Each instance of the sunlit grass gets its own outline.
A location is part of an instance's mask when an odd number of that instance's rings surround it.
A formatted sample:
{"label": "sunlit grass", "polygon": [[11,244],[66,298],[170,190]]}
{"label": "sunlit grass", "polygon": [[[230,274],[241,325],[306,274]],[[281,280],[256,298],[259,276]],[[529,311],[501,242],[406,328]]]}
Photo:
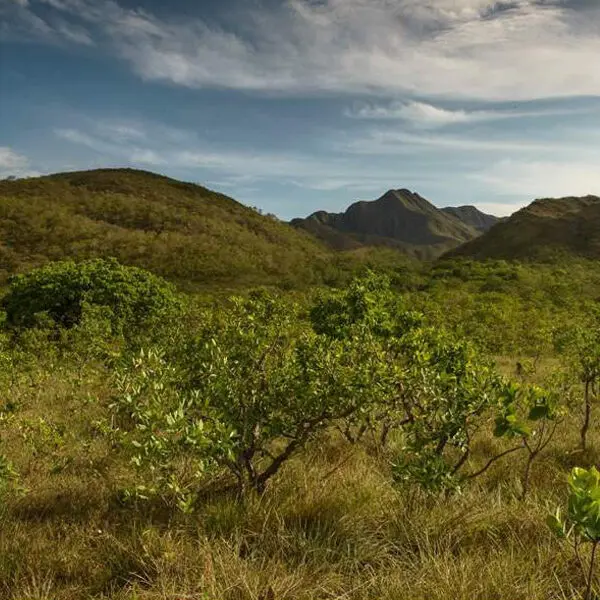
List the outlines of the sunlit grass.
{"label": "sunlit grass", "polygon": [[[456,495],[431,497],[416,489],[394,486],[388,464],[394,448],[378,453],[370,443],[350,445],[334,432],[313,444],[284,468],[262,497],[251,496],[243,504],[232,495],[213,493],[201,499],[194,514],[185,516],[160,504],[122,504],[118,491],[130,482],[132,471],[92,426],[108,399],[107,372],[89,364],[83,369],[52,371],[51,366],[40,367],[10,389],[22,407],[5,426],[9,455],[21,474],[21,490],[6,496],[0,515],[0,596],[9,600],[69,600],[99,598],[120,600],[197,598],[215,600],[316,599],[388,600],[487,599],[525,600],[577,598],[583,579],[573,554],[556,540],[545,524],[546,513],[565,499],[565,477],[571,465],[595,463],[596,453],[572,454],[578,442],[576,427],[566,422],[557,439],[535,466],[532,493],[523,503],[517,499],[523,455],[509,457]],[[37,450],[21,431],[23,424],[41,419],[64,432],[62,443],[36,441]],[[480,465],[498,442],[485,436],[476,443],[472,466]]]}

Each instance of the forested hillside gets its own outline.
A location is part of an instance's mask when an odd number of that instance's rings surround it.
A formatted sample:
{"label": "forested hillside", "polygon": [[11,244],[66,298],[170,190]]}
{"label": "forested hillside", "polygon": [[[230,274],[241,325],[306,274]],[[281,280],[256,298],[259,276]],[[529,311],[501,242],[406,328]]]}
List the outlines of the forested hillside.
{"label": "forested hillside", "polygon": [[286,282],[293,286],[320,282],[330,274],[334,279],[338,270],[329,250],[305,233],[296,230],[273,217],[265,216],[227,197],[197,185],[180,182],[147,172],[124,169],[107,169],[12,181],[0,181],[0,277],[51,261],[66,258],[81,259],[112,256],[124,263],[143,267],[185,285],[236,286],[248,284],[269,284]]}
{"label": "forested hillside", "polygon": [[570,197],[554,199],[540,199],[527,206],[493,228],[486,234],[451,251],[452,255],[479,259],[498,258],[519,260],[526,259],[554,259],[567,256],[576,256],[596,259],[600,258],[600,198],[596,196]]}

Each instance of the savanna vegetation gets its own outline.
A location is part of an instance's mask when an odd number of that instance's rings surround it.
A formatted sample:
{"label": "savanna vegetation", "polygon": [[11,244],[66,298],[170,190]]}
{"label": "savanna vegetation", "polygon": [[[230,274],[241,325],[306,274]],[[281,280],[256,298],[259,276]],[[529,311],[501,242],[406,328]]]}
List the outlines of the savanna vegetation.
{"label": "savanna vegetation", "polygon": [[335,285],[245,288],[228,295],[221,287],[201,294],[184,292],[149,271],[112,260],[48,262],[46,254],[39,267],[9,278],[2,297],[0,432],[0,597],[10,600],[151,599],[257,600],[586,599],[600,594],[600,575],[596,568],[600,531],[600,476],[595,469],[600,451],[597,398],[600,372],[600,269],[595,263],[575,260],[543,264],[446,260],[427,266],[383,260],[353,279],[356,262]]}

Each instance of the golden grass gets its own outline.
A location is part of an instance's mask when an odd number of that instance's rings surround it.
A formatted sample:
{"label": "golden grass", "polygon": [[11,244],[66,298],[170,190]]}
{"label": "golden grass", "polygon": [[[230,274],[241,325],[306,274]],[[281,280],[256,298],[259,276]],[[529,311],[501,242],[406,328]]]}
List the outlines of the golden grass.
{"label": "golden grass", "polygon": [[[109,393],[105,371],[90,365],[71,369],[46,366],[14,380],[7,391],[20,408],[1,425],[4,449],[19,470],[25,492],[8,494],[0,506],[0,598],[8,600],[181,600],[189,598],[204,600],[536,600],[577,599],[584,582],[573,553],[551,535],[544,522],[548,511],[566,500],[565,476],[572,465],[596,463],[597,453],[572,454],[578,442],[576,421],[565,422],[556,440],[534,466],[532,493],[523,503],[517,500],[523,456],[511,455],[457,495],[431,497],[416,489],[394,487],[386,457],[366,446],[348,444],[333,434],[312,444],[273,481],[263,497],[251,497],[243,504],[224,494],[204,497],[193,515],[181,515],[160,504],[122,504],[119,489],[131,482],[132,471],[95,429],[94,422],[102,417]],[[472,466],[481,465],[498,442],[486,435],[477,444]]]}

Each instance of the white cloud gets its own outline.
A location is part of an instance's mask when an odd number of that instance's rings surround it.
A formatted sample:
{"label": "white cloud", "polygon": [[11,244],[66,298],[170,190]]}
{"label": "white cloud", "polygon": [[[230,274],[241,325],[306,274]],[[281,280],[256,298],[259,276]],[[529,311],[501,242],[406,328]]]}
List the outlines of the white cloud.
{"label": "white cloud", "polygon": [[0,169],[21,169],[26,168],[29,164],[29,160],[24,156],[17,153],[9,147],[0,147]]}
{"label": "white cloud", "polygon": [[56,129],[55,134],[61,139],[85,146],[97,151],[104,151],[107,147],[105,142],[96,139],[89,135],[73,129]]}
{"label": "white cloud", "polygon": [[480,111],[450,110],[437,107],[426,103],[411,101],[413,102],[393,102],[389,104],[364,104],[346,112],[347,117],[361,119],[384,120],[401,120],[413,122],[425,126],[432,127],[483,120],[494,118],[498,113]]}
{"label": "white cloud", "polygon": [[[426,133],[418,134],[387,129],[373,129],[360,137],[354,137],[350,139],[333,142],[333,147],[339,151],[362,155],[396,155],[400,157],[408,155],[412,156],[419,151],[431,152],[437,150],[445,152],[450,151],[459,151],[463,153],[481,152],[502,154],[545,153],[556,153],[558,141],[554,143],[518,138],[504,138],[498,135],[488,139],[477,138],[466,136],[447,135]],[[561,140],[561,146],[563,150],[574,147]]]}
{"label": "white cloud", "polygon": [[[600,54],[600,8],[582,6],[577,10],[563,0],[515,0],[503,3],[491,0],[285,0],[279,5],[254,3],[240,11],[236,32],[212,26],[199,19],[173,18],[166,22],[145,11],[125,8],[110,0],[42,0],[71,20],[87,27],[94,39],[107,44],[142,77],[192,87],[220,87],[290,94],[345,92],[402,93],[488,100],[521,100],[534,98],[600,94],[600,69],[592,68]],[[447,115],[429,112],[429,118],[451,118]],[[39,18],[31,6],[20,11]]]}
{"label": "white cloud", "polygon": [[77,44],[91,46],[96,44],[89,33],[83,28],[64,21],[59,21],[55,26],[56,33],[67,41]]}
{"label": "white cloud", "polygon": [[57,137],[66,141],[86,147],[98,153],[108,156],[119,157],[132,163],[139,163],[158,166],[165,163],[153,149],[139,145],[147,142],[147,134],[139,126],[125,123],[106,121],[101,120],[90,124],[91,132],[83,132],[77,129],[69,128],[58,128],[54,132]]}
{"label": "white cloud", "polygon": [[134,164],[137,163],[158,167],[167,164],[165,160],[156,152],[152,150],[146,149],[137,149],[133,148],[129,156],[130,162]]}
{"label": "white cloud", "polygon": [[135,140],[146,140],[146,134],[140,126],[126,122],[114,121],[101,121],[95,123],[96,130],[101,137],[108,139],[114,142],[123,142]]}
{"label": "white cloud", "polygon": [[39,174],[30,168],[30,160],[25,156],[20,154],[9,147],[5,146],[0,146],[0,178],[4,178],[12,176],[17,177],[23,177],[34,176]]}
{"label": "white cloud", "polygon": [[394,101],[386,104],[378,103],[365,103],[357,105],[345,112],[346,116],[356,119],[375,120],[393,120],[406,121],[419,128],[434,128],[458,124],[485,122],[509,119],[533,118],[553,116],[569,115],[591,111],[578,109],[569,109],[509,110],[505,109],[487,110],[477,110],[447,109],[427,103],[415,101]]}
{"label": "white cloud", "polygon": [[536,161],[526,162],[510,160],[505,160],[495,163],[487,169],[471,177],[476,180],[485,183],[490,190],[500,193],[516,195],[526,198],[532,198],[595,195],[600,195],[600,155],[588,162],[548,161]]}

